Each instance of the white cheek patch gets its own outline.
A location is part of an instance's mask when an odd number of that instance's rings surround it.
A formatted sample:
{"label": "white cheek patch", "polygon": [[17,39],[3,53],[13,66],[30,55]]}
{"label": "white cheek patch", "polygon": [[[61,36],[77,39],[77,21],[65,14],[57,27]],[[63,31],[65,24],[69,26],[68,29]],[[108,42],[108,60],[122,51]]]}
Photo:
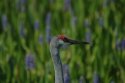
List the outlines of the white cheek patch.
{"label": "white cheek patch", "polygon": [[64,44],[64,41],[60,40],[59,39],[59,44]]}
{"label": "white cheek patch", "polygon": [[64,49],[68,48],[70,44],[65,42],[61,40],[58,41],[58,42],[61,47],[60,48]]}

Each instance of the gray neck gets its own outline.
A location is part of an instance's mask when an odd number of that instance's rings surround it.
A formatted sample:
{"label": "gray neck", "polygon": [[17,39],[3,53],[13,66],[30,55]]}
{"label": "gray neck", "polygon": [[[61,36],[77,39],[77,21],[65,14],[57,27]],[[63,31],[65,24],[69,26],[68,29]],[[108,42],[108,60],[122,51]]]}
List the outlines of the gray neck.
{"label": "gray neck", "polygon": [[56,47],[52,46],[50,46],[51,55],[53,63],[54,63],[55,77],[55,83],[64,83],[63,75],[62,64],[59,53],[59,51]]}

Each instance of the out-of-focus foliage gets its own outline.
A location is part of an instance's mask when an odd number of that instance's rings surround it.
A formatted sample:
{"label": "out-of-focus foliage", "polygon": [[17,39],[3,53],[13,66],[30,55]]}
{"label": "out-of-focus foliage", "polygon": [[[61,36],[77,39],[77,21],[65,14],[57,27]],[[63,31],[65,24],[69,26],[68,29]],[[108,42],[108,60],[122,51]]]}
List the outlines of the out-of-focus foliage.
{"label": "out-of-focus foliage", "polygon": [[66,50],[61,52],[61,57],[63,64],[67,65],[68,71],[65,77],[73,83],[124,83],[125,81],[125,22],[125,0],[66,0],[10,0],[0,0],[0,83],[54,83],[54,69],[49,50],[49,43],[52,37],[59,34],[64,34],[74,39],[90,41],[92,45],[82,46],[73,46]]}

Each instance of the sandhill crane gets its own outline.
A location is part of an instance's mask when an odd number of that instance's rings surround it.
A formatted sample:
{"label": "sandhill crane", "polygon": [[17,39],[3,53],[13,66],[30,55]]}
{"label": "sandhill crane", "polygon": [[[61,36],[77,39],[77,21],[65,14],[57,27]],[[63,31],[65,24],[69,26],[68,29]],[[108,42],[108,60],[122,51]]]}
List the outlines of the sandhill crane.
{"label": "sandhill crane", "polygon": [[54,65],[55,75],[55,83],[64,83],[63,72],[62,63],[60,58],[59,51],[60,48],[64,48],[71,45],[76,44],[90,44],[88,42],[73,40],[68,38],[63,35],[58,35],[60,36],[53,37],[50,43],[50,49],[52,60]]}

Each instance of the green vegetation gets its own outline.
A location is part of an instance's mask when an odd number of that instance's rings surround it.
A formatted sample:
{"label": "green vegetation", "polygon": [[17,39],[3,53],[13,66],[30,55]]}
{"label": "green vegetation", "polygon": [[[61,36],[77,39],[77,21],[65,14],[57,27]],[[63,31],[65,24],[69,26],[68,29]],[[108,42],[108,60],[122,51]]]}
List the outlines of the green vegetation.
{"label": "green vegetation", "polygon": [[[91,42],[91,45],[83,46],[73,46],[66,50],[61,52],[61,58],[64,64],[66,64],[69,66],[69,70],[71,81],[71,83],[79,83],[80,78],[84,78],[86,82],[84,83],[92,83],[95,79],[95,81],[99,79],[101,83],[125,83],[125,24],[125,0],[98,0],[100,1],[92,0],[50,0],[12,0],[14,1],[6,0],[0,0],[0,83],[54,83],[54,69],[49,50],[49,42],[53,36],[60,35],[58,34],[63,34],[74,39],[81,40],[85,40]],[[95,83],[99,83],[99,82],[93,82]]]}

